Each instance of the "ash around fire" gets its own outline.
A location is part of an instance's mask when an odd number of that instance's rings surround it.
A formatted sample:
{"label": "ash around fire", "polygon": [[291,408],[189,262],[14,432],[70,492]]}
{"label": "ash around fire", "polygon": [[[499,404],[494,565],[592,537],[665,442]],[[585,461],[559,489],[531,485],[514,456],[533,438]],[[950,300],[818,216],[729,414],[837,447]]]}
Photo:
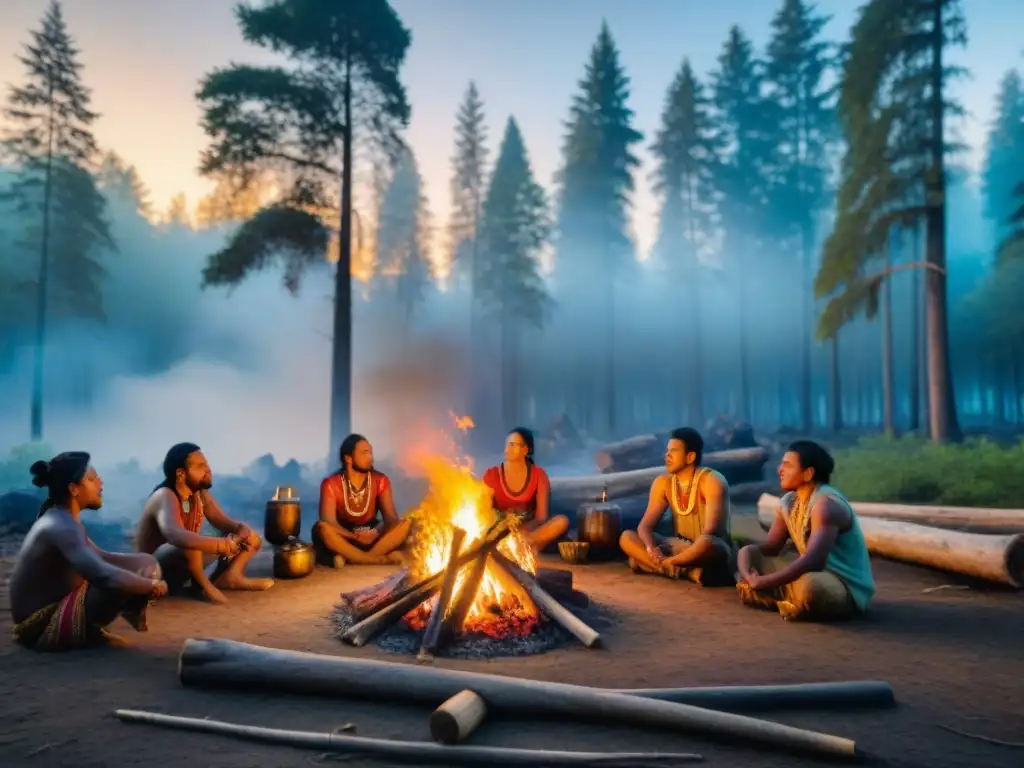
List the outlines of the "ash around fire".
{"label": "ash around fire", "polygon": [[[499,639],[480,633],[476,633],[460,636],[449,644],[440,655],[451,658],[479,660],[510,656],[520,656],[541,654],[576,641],[574,637],[553,621],[542,619],[528,636],[511,635]],[[424,631],[413,631],[403,621],[377,636],[375,642],[378,647],[387,652],[414,655],[419,651]],[[598,631],[611,624],[602,608],[591,602],[587,609],[572,607],[571,611]],[[354,623],[353,615],[347,606],[337,605],[331,616],[333,633],[339,640],[344,632]]]}

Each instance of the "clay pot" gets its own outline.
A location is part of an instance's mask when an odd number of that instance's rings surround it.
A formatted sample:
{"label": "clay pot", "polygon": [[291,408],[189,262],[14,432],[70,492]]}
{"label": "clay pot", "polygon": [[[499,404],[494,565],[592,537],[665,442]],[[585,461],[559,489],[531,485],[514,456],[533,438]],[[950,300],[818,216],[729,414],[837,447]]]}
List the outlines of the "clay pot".
{"label": "clay pot", "polygon": [[620,508],[616,504],[604,502],[592,502],[580,505],[577,512],[577,540],[590,544],[590,550],[592,554],[600,553],[605,555],[618,551],[618,542],[621,531],[621,515]]}
{"label": "clay pot", "polygon": [[279,488],[274,498],[266,503],[264,538],[273,545],[282,545],[290,539],[298,536],[301,528],[301,506],[299,498],[294,495],[294,489],[288,488]]}
{"label": "clay pot", "polygon": [[295,538],[291,538],[275,549],[273,560],[273,572],[276,579],[290,579],[303,578],[313,572],[316,564],[316,553],[313,545],[299,540]]}

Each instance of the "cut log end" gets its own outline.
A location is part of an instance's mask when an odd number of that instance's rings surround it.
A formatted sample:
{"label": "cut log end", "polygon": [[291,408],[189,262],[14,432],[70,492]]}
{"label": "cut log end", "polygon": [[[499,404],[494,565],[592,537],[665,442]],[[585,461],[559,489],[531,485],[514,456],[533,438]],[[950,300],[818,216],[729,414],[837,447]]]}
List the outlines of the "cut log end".
{"label": "cut log end", "polygon": [[1015,588],[1024,588],[1024,533],[1012,537],[1005,550],[1004,557],[1004,565],[1009,583]]}
{"label": "cut log end", "polygon": [[431,714],[429,722],[430,731],[434,740],[441,744],[454,745],[467,739],[485,719],[487,710],[484,700],[472,690],[466,689],[446,701]]}

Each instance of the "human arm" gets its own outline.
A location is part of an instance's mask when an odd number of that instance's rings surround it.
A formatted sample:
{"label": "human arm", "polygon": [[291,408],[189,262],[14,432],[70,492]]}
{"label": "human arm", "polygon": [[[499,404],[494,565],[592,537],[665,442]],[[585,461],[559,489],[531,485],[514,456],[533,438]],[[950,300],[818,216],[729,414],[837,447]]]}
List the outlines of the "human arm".
{"label": "human arm", "polygon": [[649,555],[660,562],[662,558],[661,552],[657,547],[653,538],[654,530],[661,519],[667,507],[666,490],[666,476],[658,476],[651,485],[647,507],[637,529],[638,536],[646,548]]}
{"label": "human arm", "polygon": [[539,473],[535,507],[532,523],[537,527],[548,521],[550,513],[550,482],[546,472],[538,467],[533,468]]}
{"label": "human arm", "polygon": [[209,491],[200,491],[199,495],[203,508],[204,515],[213,527],[224,535],[234,535],[238,538],[243,540],[248,537],[250,530],[244,523],[236,522],[229,518]]}
{"label": "human arm", "polygon": [[205,536],[186,530],[181,523],[177,500],[170,491],[158,493],[151,503],[157,503],[156,522],[162,536],[166,542],[179,549],[194,550],[217,555],[226,555],[237,554],[238,548],[234,541],[217,537]]}
{"label": "human arm", "polygon": [[761,574],[751,571],[751,579],[746,579],[751,587],[760,590],[768,590],[791,583],[807,573],[824,570],[828,557],[835,544],[847,513],[841,506],[826,496],[822,496],[815,504],[811,512],[811,534],[805,552],[785,567],[771,574]]}
{"label": "human arm", "polygon": [[381,527],[378,529],[378,533],[382,533],[391,529],[400,523],[400,519],[395,506],[392,489],[390,482],[386,475],[382,475],[377,495],[378,499],[378,505],[381,513],[382,519]]}
{"label": "human arm", "polygon": [[693,489],[695,493],[700,493],[704,500],[705,508],[705,525],[701,536],[679,553],[664,560],[666,565],[681,567],[688,567],[705,559],[715,547],[714,537],[718,536],[725,511],[728,490],[723,478],[714,472],[707,472],[702,477],[698,488]]}
{"label": "human arm", "polygon": [[159,591],[162,585],[160,580],[145,577],[106,561],[99,550],[89,542],[84,530],[80,525],[69,520],[52,526],[47,532],[47,537],[71,566],[77,574],[90,583],[102,588],[138,595],[149,595]]}

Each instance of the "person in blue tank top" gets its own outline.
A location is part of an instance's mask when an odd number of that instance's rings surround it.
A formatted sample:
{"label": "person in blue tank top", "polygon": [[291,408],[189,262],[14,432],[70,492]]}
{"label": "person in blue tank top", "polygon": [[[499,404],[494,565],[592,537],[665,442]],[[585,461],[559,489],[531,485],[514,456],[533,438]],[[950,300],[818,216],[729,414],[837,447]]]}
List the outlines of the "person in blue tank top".
{"label": "person in blue tank top", "polygon": [[[825,448],[813,441],[799,440],[790,445],[778,468],[780,485],[784,493],[766,539],[763,543],[744,547],[737,555],[738,591],[742,602],[748,606],[777,610],[785,619],[833,620],[853,617],[865,611],[875,591],[868,550],[857,518],[846,498],[829,484],[835,461]],[[778,557],[788,539],[795,545],[797,556],[789,560]]]}

